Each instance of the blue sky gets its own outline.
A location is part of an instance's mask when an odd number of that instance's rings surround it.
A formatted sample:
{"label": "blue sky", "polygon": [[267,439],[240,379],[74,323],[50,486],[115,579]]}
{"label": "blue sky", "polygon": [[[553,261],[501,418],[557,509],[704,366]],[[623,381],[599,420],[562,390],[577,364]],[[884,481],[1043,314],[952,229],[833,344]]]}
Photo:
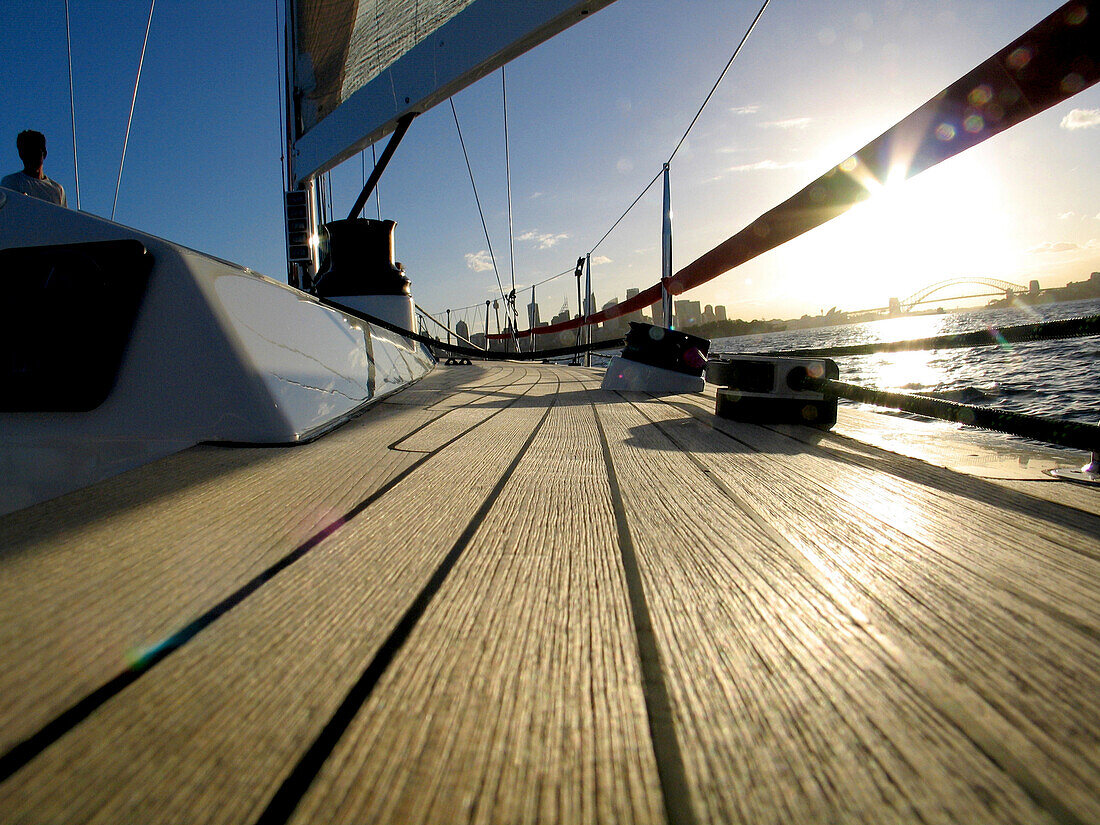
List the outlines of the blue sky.
{"label": "blue sky", "polygon": [[[865,143],[1053,10],[1056,2],[800,2],[774,0],[672,166],[676,267],[688,263]],[[727,305],[732,317],[789,317],[837,306],[851,309],[878,306],[942,278],[971,274],[1056,285],[1100,268],[1100,91],[1096,87],[684,297]],[[661,167],[760,5],[746,2],[620,0],[507,67],[517,285],[527,285],[567,269],[591,248]],[[273,2],[212,3],[159,0],[156,7],[118,204],[117,221],[283,278],[277,13]],[[382,216],[398,220],[397,247],[420,304],[434,311],[482,302],[497,289],[493,273],[483,268],[486,247],[449,107],[441,106],[417,119],[381,184]],[[109,217],[148,4],[145,0],[70,0],[82,209]],[[0,24],[9,34],[0,47],[6,77],[0,95],[0,164],[6,173],[19,167],[13,136],[25,127],[48,135],[47,173],[62,183],[76,205],[63,0],[0,3]],[[500,73],[455,96],[503,281],[509,281]],[[594,291],[599,303],[659,278],[660,196],[657,185],[594,254]],[[332,173],[336,212],[345,213],[359,188],[363,167],[355,158]],[[554,313],[576,289],[568,275],[538,290],[544,316]]]}

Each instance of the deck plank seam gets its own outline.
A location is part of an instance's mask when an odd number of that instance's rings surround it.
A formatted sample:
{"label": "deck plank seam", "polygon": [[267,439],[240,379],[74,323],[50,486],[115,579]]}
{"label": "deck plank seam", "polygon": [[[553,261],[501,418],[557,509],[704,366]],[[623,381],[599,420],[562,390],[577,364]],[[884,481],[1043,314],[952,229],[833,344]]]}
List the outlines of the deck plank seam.
{"label": "deck plank seam", "polygon": [[[824,563],[786,538],[747,502],[711,473],[698,458],[637,404],[631,401],[635,408],[687,456],[723,494],[784,549],[811,586],[835,605],[851,622],[856,629],[872,641],[884,664],[916,694],[924,696],[931,707],[964,736],[980,752],[1022,788],[1033,801],[1063,825],[1084,825],[1089,820],[1078,816],[1016,753],[1016,749],[1047,757],[1040,745],[1024,735],[974,688],[951,678],[949,667],[936,656],[913,650],[905,651],[871,623],[861,610],[840,592],[844,587],[826,567]],[[993,724],[989,726],[966,706],[976,703],[985,710],[979,714]],[[759,451],[728,433],[723,433],[754,452]]]}
{"label": "deck plank seam", "polygon": [[669,691],[659,648],[643,586],[638,560],[630,532],[626,511],[616,473],[608,439],[597,408],[593,402],[593,411],[607,472],[621,558],[643,681],[643,693],[651,742],[653,747],[666,817],[669,823],[692,825],[697,822],[679,741],[676,732]]}
{"label": "deck plank seam", "polygon": [[357,681],[348,692],[338,708],[288,774],[256,821],[254,825],[281,825],[288,822],[357,713],[369,699],[378,682],[413,631],[482,523],[545,423],[555,405],[552,399],[535,427],[446,555],[375,653]]}
{"label": "deck plank seam", "polygon": [[0,783],[5,781],[103,705],[186,644],[200,633],[303,557],[438,454],[513,405],[536,385],[531,384],[513,400],[461,432],[431,452],[421,456],[344,514],[320,529],[295,548],[192,621],[150,649],[127,670],[111,678],[47,722],[29,736],[16,743],[0,756]]}
{"label": "deck plank seam", "polygon": [[[907,481],[950,495],[973,495],[959,490],[963,485],[989,492],[989,498],[978,499],[988,504],[998,498],[1002,506],[1009,507],[1027,516],[1050,523],[1061,529],[1070,529],[1091,537],[1100,531],[1100,518],[1094,513],[1068,503],[1039,497],[1029,492],[1006,485],[1003,480],[982,478],[887,449],[867,444],[852,436],[832,431],[813,431],[815,440],[809,441],[791,432],[788,425],[757,424],[763,430],[808,446],[837,461],[867,470],[883,472],[881,460],[876,461],[872,454],[888,455],[892,465],[889,472]],[[1100,552],[1092,552],[1082,546],[1073,544],[1056,535],[1050,535],[1050,539],[1063,547],[1093,560],[1100,560]],[[690,412],[697,420],[708,421],[703,417],[707,411],[693,404],[661,397],[664,402]],[[1057,483],[1054,478],[1030,482],[1036,484]],[[1049,512],[1052,508],[1058,511],[1058,516]]]}
{"label": "deck plank seam", "polygon": [[[985,579],[1032,608],[1062,623],[1092,640],[1100,640],[1100,628],[1089,625],[1071,614],[1031,594],[1005,578],[992,578],[982,575]],[[746,449],[758,454],[763,454],[759,448],[727,431],[714,425],[712,420],[697,414],[693,407],[656,396],[651,396],[654,400],[658,400],[672,407],[688,412],[697,421],[723,436],[732,440]],[[861,463],[856,458],[822,448],[832,458],[853,467],[880,472],[886,472],[870,463]],[[1045,537],[1061,547],[1091,558],[1089,553],[1046,535]],[[934,553],[938,551],[926,541],[915,536],[907,536],[911,539]],[[868,517],[874,519],[876,515],[858,502],[850,502]],[[792,438],[788,434],[762,425],[754,425],[784,438]],[[961,564],[956,560],[948,560],[955,565]],[[710,471],[703,468],[704,472],[711,476]],[[814,484],[827,493],[827,489]],[[940,468],[947,472],[953,472],[946,468]],[[813,482],[803,480],[807,485]]]}

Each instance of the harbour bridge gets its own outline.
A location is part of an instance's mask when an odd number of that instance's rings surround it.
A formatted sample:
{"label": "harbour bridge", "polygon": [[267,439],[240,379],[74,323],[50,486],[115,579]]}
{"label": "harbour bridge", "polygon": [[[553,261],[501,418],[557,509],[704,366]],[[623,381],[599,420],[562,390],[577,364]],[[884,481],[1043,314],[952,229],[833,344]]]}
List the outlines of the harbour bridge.
{"label": "harbour bridge", "polygon": [[[993,290],[978,294],[952,295],[952,300],[959,298],[970,298],[1027,293],[1030,287],[994,278],[970,276],[948,279],[926,286],[904,299],[898,301],[897,309],[903,312],[908,312],[923,304],[933,302],[935,296],[954,287],[965,285],[981,286]],[[891,310],[893,310],[895,299],[891,299]]]}

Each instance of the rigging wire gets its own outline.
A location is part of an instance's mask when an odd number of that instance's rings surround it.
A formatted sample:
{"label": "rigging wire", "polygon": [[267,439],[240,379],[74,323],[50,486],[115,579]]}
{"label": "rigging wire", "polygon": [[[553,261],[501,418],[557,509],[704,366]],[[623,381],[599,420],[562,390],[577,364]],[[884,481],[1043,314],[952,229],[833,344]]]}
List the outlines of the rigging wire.
{"label": "rigging wire", "polygon": [[507,92],[506,85],[505,66],[501,65],[501,70],[505,156],[506,183],[509,249],[511,280],[511,295],[512,299],[511,308],[513,316],[513,326],[518,326],[518,315],[516,311],[514,300],[516,289],[515,274],[514,248],[510,167],[510,147],[508,125]]}
{"label": "rigging wire", "polygon": [[110,219],[114,220],[128,142],[143,64],[156,0],[151,0],[149,14],[140,58],[136,76],[130,111],[127,123],[118,177]]}
{"label": "rigging wire", "polygon": [[[497,265],[488,232],[483,210],[481,206],[471,165],[462,134],[456,109],[451,97],[449,101],[465,161],[473,190],[494,272],[501,298],[507,307],[508,300],[504,292]],[[512,337],[518,349],[518,341],[515,335],[514,323],[512,329]]]}
{"label": "rigging wire", "polygon": [[285,16],[285,10],[281,15],[278,1],[274,3],[275,25],[276,81],[279,120],[277,125],[279,134],[278,143],[280,147],[280,166],[282,186],[284,193],[288,188],[287,173],[285,153],[286,149],[286,120],[284,108],[284,83],[286,79],[283,63],[284,51],[282,44],[284,40],[284,34],[281,30],[281,23]]}
{"label": "rigging wire", "polygon": [[590,254],[596,250],[630,212],[650,189],[656,181],[662,177],[663,173],[663,167],[652,179],[624,212],[596,243],[589,252]]}
{"label": "rigging wire", "polygon": [[750,35],[770,2],[770,0],[765,0],[717,79],[674,149],[666,164],[671,162],[687,138],[689,133],[699,118]]}
{"label": "rigging wire", "polygon": [[[693,118],[677,143],[666,163],[671,163],[683,144],[722,81],[759,21],[771,0],[765,0],[761,6]],[[589,255],[595,252],[607,238],[630,213],[663,174],[663,164],[662,169],[650,180],[635,199],[612,225],[589,250]],[[568,270],[558,275],[552,276],[539,283],[545,283],[574,271]]]}
{"label": "rigging wire", "polygon": [[73,86],[72,57],[70,26],[69,1],[65,0],[65,13],[69,82],[71,122],[72,126],[75,186],[77,210],[80,211],[80,198],[79,175],[77,144],[77,133],[75,119],[75,102]]}

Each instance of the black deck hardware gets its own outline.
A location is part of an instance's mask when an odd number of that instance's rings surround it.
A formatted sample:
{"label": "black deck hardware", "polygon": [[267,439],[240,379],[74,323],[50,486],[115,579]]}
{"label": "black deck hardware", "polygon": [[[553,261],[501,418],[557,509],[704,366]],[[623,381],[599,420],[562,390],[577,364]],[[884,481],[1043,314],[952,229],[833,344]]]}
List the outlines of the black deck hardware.
{"label": "black deck hardware", "polygon": [[839,370],[835,362],[828,359],[805,359],[738,355],[708,361],[706,367],[707,382],[722,386],[717,393],[716,414],[727,419],[766,424],[803,424],[826,430],[831,429],[837,422],[837,397],[835,393],[808,388],[803,384],[807,376],[835,379],[839,377]]}
{"label": "black deck hardware", "polygon": [[622,357],[635,362],[694,376],[702,376],[710,346],[710,340],[682,332],[648,324],[631,322]]}
{"label": "black deck hardware", "polygon": [[401,264],[394,261],[394,221],[357,218],[330,222],[322,227],[322,258],[319,272],[316,278],[314,292],[319,296],[393,295],[410,295],[410,282]]}

